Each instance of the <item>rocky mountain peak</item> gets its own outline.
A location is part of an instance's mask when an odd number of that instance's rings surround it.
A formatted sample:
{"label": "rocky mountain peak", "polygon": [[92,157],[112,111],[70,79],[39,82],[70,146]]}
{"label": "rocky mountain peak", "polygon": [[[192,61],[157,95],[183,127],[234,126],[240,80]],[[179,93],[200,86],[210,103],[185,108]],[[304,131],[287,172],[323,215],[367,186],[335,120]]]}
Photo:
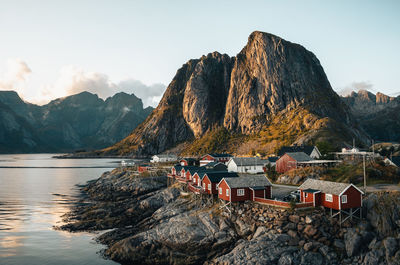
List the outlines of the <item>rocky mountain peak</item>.
{"label": "rocky mountain peak", "polygon": [[[291,119],[299,115],[298,119],[307,123],[298,126],[300,131],[305,127],[310,128],[320,119],[325,118],[347,126],[351,123],[352,117],[349,113],[349,108],[332,89],[323,69],[315,55],[300,45],[286,41],[277,36],[255,30],[249,37],[246,45],[235,58],[214,51],[197,59],[190,60],[179,69],[164,94],[158,106],[143,124],[138,127],[131,135],[116,145],[105,150],[107,152],[115,152],[121,154],[146,155],[162,152],[180,143],[206,137],[208,131],[223,127],[230,135],[237,134],[247,135],[254,134],[265,128],[279,114],[282,119]],[[329,122],[325,121],[317,123],[317,128]],[[292,110],[290,115],[281,114]],[[310,140],[312,136],[301,138]],[[293,111],[300,108],[305,111]],[[306,118],[306,113],[312,116]]]}

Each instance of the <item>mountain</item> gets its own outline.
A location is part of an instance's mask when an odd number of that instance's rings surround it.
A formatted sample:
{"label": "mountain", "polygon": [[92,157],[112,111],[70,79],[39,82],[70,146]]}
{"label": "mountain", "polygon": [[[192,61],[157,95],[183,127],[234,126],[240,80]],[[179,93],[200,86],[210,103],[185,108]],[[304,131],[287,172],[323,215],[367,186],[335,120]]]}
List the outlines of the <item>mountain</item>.
{"label": "mountain", "polygon": [[68,152],[80,149],[96,149],[103,148],[121,140],[128,135],[139,124],[144,120],[153,109],[150,107],[143,109],[142,101],[133,94],[119,93],[104,100],[93,94],[85,92],[63,98],[56,99],[45,105],[40,106],[24,102],[15,91],[0,91],[0,152],[5,153],[36,152]]}
{"label": "mountain", "polygon": [[400,96],[392,97],[386,95],[379,92],[375,94],[361,89],[360,91],[351,93],[351,95],[342,98],[345,103],[349,106],[353,115],[358,121],[361,126],[370,137],[376,141],[400,142]]}
{"label": "mountain", "polygon": [[242,154],[253,152],[272,153],[281,145],[296,143],[300,144],[321,141],[328,141],[334,145],[345,140],[351,142],[353,137],[365,142],[366,137],[356,129],[357,127],[348,107],[332,89],[321,65],[315,55],[301,46],[284,40],[271,34],[256,31],[249,36],[248,43],[235,58],[216,52],[211,53],[198,59],[190,60],[179,69],[164,94],[158,106],[143,123],[136,128],[132,134],[117,144],[103,150],[101,154],[111,154],[145,156],[173,149],[184,154],[192,154],[213,151],[226,151]]}

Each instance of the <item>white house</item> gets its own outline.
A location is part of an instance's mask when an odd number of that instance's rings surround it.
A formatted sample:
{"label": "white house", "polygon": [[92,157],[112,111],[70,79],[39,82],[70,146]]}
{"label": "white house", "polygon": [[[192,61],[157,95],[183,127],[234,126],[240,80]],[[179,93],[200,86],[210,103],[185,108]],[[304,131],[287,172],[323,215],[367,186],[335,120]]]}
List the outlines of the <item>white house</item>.
{"label": "white house", "polygon": [[173,161],[177,161],[178,157],[176,155],[168,154],[157,154],[159,155],[154,155],[150,161],[152,163],[168,162]]}
{"label": "white house", "polygon": [[230,159],[227,164],[228,170],[228,171],[232,172],[245,173],[263,173],[264,171],[264,167],[267,162],[264,160],[262,160],[258,157],[236,157]]}

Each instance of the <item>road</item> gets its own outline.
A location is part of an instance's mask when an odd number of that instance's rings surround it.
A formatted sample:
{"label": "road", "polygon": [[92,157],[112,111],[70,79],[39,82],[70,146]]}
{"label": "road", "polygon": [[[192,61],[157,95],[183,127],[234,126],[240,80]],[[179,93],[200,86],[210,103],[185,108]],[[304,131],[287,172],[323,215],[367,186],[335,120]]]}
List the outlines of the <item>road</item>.
{"label": "road", "polygon": [[388,191],[396,191],[400,192],[400,186],[399,186],[395,184],[374,184],[376,185],[368,186],[367,187],[367,192],[371,192]]}

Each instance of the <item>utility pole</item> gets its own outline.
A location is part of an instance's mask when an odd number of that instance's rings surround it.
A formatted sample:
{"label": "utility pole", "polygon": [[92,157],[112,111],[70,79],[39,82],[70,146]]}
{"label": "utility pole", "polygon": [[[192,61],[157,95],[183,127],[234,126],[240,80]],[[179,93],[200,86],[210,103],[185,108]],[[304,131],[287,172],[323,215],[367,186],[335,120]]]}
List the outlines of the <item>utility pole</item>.
{"label": "utility pole", "polygon": [[364,191],[366,195],[366,172],[365,157],[365,153],[363,156],[363,167],[364,181]]}

